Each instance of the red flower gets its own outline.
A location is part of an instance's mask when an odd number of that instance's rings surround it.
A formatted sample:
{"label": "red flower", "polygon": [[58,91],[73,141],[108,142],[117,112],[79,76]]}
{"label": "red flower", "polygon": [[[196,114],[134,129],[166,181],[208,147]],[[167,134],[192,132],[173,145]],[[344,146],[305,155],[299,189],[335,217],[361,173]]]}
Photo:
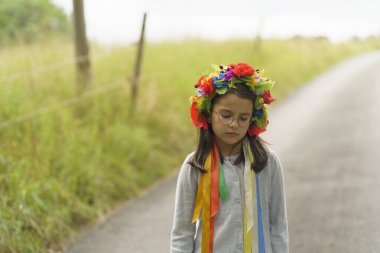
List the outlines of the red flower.
{"label": "red flower", "polygon": [[196,107],[196,99],[193,99],[193,100],[190,107],[190,112],[192,121],[195,126],[197,126],[198,110]]}
{"label": "red flower", "polygon": [[198,125],[199,123],[199,128],[208,129],[208,126],[206,117],[204,115],[200,115],[199,118],[198,123],[199,121]]}
{"label": "red flower", "polygon": [[265,129],[262,129],[258,127],[254,124],[253,124],[249,127],[248,132],[248,134],[251,136],[256,136],[262,133],[263,132],[265,132]]}
{"label": "red flower", "polygon": [[197,128],[201,128],[208,129],[208,126],[206,118],[203,114],[199,115],[199,112],[196,106],[197,104],[197,97],[194,97],[192,103],[191,102],[190,112],[193,125],[197,127]]}
{"label": "red flower", "polygon": [[205,76],[201,76],[198,80],[198,81],[194,87],[201,88],[206,95],[211,96],[214,90],[214,87],[212,85],[212,78],[210,78],[207,80]]}
{"label": "red flower", "polygon": [[212,78],[208,78],[210,79],[206,81],[208,82],[205,81],[203,86],[203,90],[205,93],[206,94],[210,96],[211,96],[214,90],[214,86],[212,84],[213,80]]}
{"label": "red flower", "polygon": [[206,77],[202,75],[198,80],[196,84],[195,85],[196,89],[197,88],[201,87],[203,82],[205,78]]}
{"label": "red flower", "polygon": [[271,92],[269,91],[265,91],[263,95],[262,96],[263,100],[264,98],[264,103],[269,105],[273,102],[277,100],[271,96]]}
{"label": "red flower", "polygon": [[233,68],[232,71],[236,77],[242,77],[249,76],[253,75],[254,71],[254,69],[250,66],[248,64],[242,63],[240,63],[236,65],[229,64]]}

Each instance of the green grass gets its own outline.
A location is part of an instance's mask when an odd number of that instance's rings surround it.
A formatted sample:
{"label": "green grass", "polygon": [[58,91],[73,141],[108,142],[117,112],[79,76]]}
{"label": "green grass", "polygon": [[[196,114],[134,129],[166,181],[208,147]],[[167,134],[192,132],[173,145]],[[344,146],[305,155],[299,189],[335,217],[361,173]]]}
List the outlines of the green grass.
{"label": "green grass", "polygon": [[[193,85],[201,73],[210,68],[210,64],[247,62],[266,70],[266,75],[278,82],[273,94],[280,100],[305,82],[348,56],[372,50],[380,47],[379,40],[356,41],[335,45],[323,40],[298,38],[291,40],[264,40],[259,49],[253,40],[238,40],[221,42],[191,41],[149,44],[145,48],[138,102],[134,119],[130,118],[129,79],[132,75],[136,50],[134,46],[106,48],[93,44],[90,51],[95,57],[92,63],[93,71],[93,82],[90,92],[96,92],[71,106],[65,106],[20,122],[14,122],[0,130],[0,252],[55,252],[61,250],[77,237],[80,229],[101,219],[118,204],[131,198],[158,179],[176,169],[193,147],[196,133],[190,122],[188,112],[189,103],[188,99],[193,93]],[[30,74],[11,80],[4,77],[31,70],[37,67],[72,59],[73,47],[67,40],[48,38],[44,41],[31,45],[14,45],[0,50],[0,123],[43,108],[50,108],[76,95],[74,65],[65,65],[46,71]],[[104,93],[95,93],[110,85],[117,85]]]}

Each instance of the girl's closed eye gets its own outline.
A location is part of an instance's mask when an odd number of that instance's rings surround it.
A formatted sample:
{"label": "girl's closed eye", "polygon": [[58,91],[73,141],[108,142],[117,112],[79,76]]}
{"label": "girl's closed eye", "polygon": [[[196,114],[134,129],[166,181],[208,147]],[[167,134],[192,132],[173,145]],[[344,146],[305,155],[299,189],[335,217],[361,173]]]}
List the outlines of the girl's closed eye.
{"label": "girl's closed eye", "polygon": [[[227,111],[221,110],[219,114],[223,117],[226,118],[231,118],[235,117],[234,113],[226,110]],[[250,118],[250,114],[247,113],[243,113],[238,116],[240,120],[246,120]]]}
{"label": "girl's closed eye", "polygon": [[246,122],[250,121],[251,117],[249,114],[245,113],[237,117],[235,117],[233,113],[228,112],[224,111],[220,111],[222,112],[218,113],[223,120],[227,121],[231,121],[235,118],[240,120],[239,121],[243,123],[248,123]]}
{"label": "girl's closed eye", "polygon": [[243,117],[238,118],[240,119],[240,121],[244,122],[248,122],[250,119],[250,117],[245,116]]}
{"label": "girl's closed eye", "polygon": [[232,114],[220,113],[220,114],[224,119],[228,120],[233,118],[233,115]]}

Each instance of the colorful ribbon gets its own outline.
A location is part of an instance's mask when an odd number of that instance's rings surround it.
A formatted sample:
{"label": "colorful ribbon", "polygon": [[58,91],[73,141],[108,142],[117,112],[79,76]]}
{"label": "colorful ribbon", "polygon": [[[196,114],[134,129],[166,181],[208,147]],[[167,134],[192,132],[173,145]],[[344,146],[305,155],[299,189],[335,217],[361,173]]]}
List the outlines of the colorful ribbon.
{"label": "colorful ribbon", "polygon": [[[192,221],[193,223],[199,219],[201,210],[202,210],[202,253],[213,253],[214,221],[215,216],[219,210],[219,198],[222,202],[227,199],[229,194],[222,167],[220,164],[220,159],[218,147],[215,143],[212,150],[207,157],[204,166],[207,172],[201,174],[199,181],[197,196]],[[251,164],[255,162],[250,148],[250,144],[247,138],[243,140],[243,150],[245,159],[244,170],[244,188],[245,192],[244,211],[244,253],[255,253],[259,251],[258,240],[259,235],[262,235],[262,226],[260,234],[257,226],[254,226],[254,220],[258,220],[257,206],[259,199],[257,186],[256,182],[258,178],[254,181],[255,173],[251,168]],[[252,238],[258,238],[253,241]]]}

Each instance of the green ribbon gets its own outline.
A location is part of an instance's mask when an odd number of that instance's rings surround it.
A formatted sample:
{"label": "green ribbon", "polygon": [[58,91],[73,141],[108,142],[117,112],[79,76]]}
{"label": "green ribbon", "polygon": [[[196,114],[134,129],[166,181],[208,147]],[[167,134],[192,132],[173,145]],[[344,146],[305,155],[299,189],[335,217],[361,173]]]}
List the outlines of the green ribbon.
{"label": "green ribbon", "polygon": [[225,180],[224,171],[222,167],[220,160],[219,163],[219,192],[221,201],[225,201],[228,197],[228,190],[227,185]]}

